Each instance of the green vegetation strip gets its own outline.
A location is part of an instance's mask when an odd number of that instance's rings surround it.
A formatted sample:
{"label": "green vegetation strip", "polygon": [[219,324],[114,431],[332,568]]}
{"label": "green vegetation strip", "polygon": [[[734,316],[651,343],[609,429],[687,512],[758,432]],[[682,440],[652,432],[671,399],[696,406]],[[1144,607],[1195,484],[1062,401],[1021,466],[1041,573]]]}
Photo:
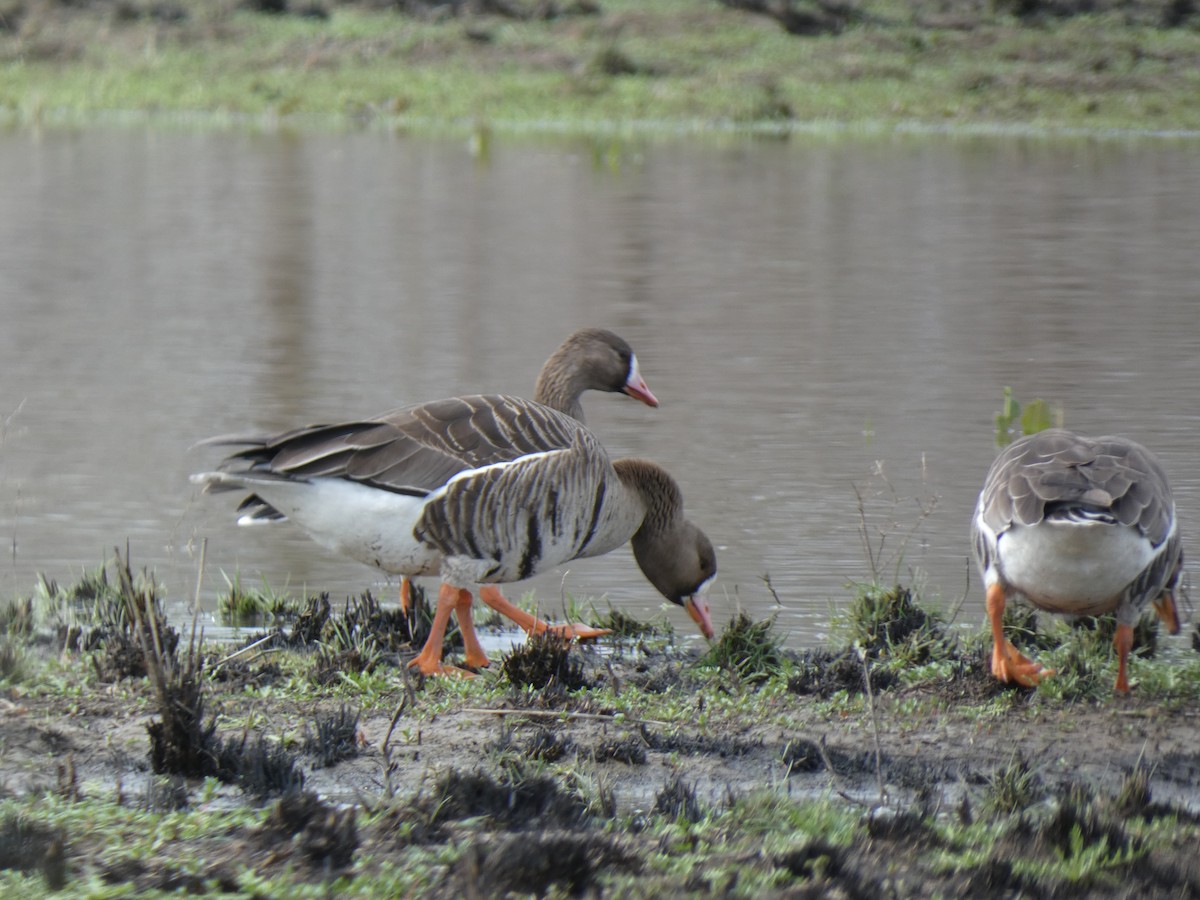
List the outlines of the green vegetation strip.
{"label": "green vegetation strip", "polygon": [[[1132,3],[997,3],[867,0],[851,5],[790,3],[799,10],[843,9],[855,14],[813,35],[791,34],[769,17],[702,0],[605,0],[592,4],[557,3],[558,17],[407,15],[366,2],[289,4],[298,13],[317,7],[327,16],[257,13],[252,3],[204,0],[178,5],[132,1],[78,3],[0,2],[0,115],[21,124],[141,119],[237,126],[294,123],[311,127],[544,131],[687,130],[787,132],[862,129],[1190,133],[1200,129],[1200,18],[1185,4],[1138,0]],[[538,8],[513,1],[514,10]]]}

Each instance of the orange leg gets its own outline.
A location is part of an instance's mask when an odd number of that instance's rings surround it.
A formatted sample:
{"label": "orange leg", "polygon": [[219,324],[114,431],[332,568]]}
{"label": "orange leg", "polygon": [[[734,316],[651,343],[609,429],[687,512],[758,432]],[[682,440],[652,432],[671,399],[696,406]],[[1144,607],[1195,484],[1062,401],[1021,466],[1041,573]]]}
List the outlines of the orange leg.
{"label": "orange leg", "polygon": [[1014,681],[1024,686],[1033,687],[1043,678],[1054,674],[1052,670],[1045,669],[1038,663],[1025,657],[1012,643],[1005,638],[1002,625],[1002,619],[1006,601],[1004,591],[999,583],[995,583],[987,590],[986,607],[993,635],[993,650],[991,668],[993,675],[1002,682]]}
{"label": "orange leg", "polygon": [[410,616],[411,606],[411,580],[406,576],[402,576],[400,584],[400,593],[399,598],[401,610],[406,617]]}
{"label": "orange leg", "polygon": [[594,639],[610,633],[611,629],[600,629],[580,624],[549,625],[527,612],[518,608],[505,599],[498,588],[493,585],[482,585],[479,590],[479,597],[490,607],[511,620],[529,634],[549,632],[570,639],[585,640]]}
{"label": "orange leg", "polygon": [[479,641],[473,625],[472,610],[473,599],[469,590],[459,589],[458,598],[455,606],[460,630],[463,636],[465,651],[465,661],[468,666],[479,668],[488,667],[489,661]]}
{"label": "orange leg", "polygon": [[456,609],[459,602],[459,589],[444,583],[440,587],[437,605],[427,641],[419,654],[409,663],[409,667],[415,667],[425,675],[444,674],[464,674],[463,670],[452,667],[443,666],[441,662],[444,634],[452,611]]}
{"label": "orange leg", "polygon": [[1118,656],[1118,673],[1114,690],[1119,693],[1128,694],[1130,689],[1127,677],[1127,663],[1133,641],[1133,627],[1128,624],[1121,623],[1117,625],[1114,641],[1114,645]]}
{"label": "orange leg", "polygon": [[1158,616],[1164,623],[1169,633],[1173,635],[1178,634],[1180,630],[1180,624],[1177,607],[1172,592],[1168,590],[1152,603]]}

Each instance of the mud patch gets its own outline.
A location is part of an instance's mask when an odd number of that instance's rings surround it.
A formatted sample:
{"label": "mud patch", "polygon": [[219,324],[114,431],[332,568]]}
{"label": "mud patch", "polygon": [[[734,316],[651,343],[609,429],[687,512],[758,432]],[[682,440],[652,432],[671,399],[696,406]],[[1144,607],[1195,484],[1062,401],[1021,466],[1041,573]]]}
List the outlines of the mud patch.
{"label": "mud patch", "polygon": [[553,890],[556,895],[576,896],[589,895],[596,887],[596,875],[601,871],[625,870],[635,872],[641,869],[640,859],[624,850],[616,839],[593,832],[536,832],[480,838],[471,843],[451,872],[460,894],[466,897],[506,896],[510,894],[545,896]]}
{"label": "mud patch", "polygon": [[[823,698],[828,698],[841,691],[851,694],[861,694],[865,691],[864,669],[863,662],[853,649],[834,650],[816,649],[804,652],[799,660],[797,673],[789,678],[788,691],[801,695],[813,695]],[[886,690],[896,683],[896,676],[889,671],[875,671],[872,676],[872,690]]]}
{"label": "mud patch", "polygon": [[673,734],[664,734],[643,727],[641,735],[647,746],[654,751],[692,755],[714,756],[724,759],[736,758],[761,753],[765,745],[763,740],[744,741],[733,737]]}
{"label": "mud patch", "polygon": [[470,772],[450,771],[443,774],[428,794],[421,797],[416,803],[420,813],[432,824],[482,817],[494,828],[522,829],[536,822],[542,827],[566,828],[577,825],[588,818],[587,807],[579,798],[567,795],[559,789],[558,783],[548,777],[515,779],[508,775],[501,775],[499,780],[480,770]]}
{"label": "mud patch", "polygon": [[355,810],[351,808],[338,809],[325,804],[314,793],[294,791],[284,795],[273,806],[256,837],[268,848],[281,843],[295,841],[299,854],[311,864],[325,868],[344,868],[350,864],[359,845]]}
{"label": "mud patch", "polygon": [[13,869],[27,873],[39,872],[44,876],[47,886],[52,890],[60,890],[66,885],[67,877],[65,838],[61,831],[32,823],[17,815],[9,815],[0,820],[0,869]]}
{"label": "mud patch", "polygon": [[[499,672],[462,682],[405,678],[401,652],[381,651],[379,667],[391,680],[372,680],[352,707],[324,694],[329,708],[313,710],[312,694],[246,693],[263,663],[254,649],[219,659],[184,646],[173,658],[177,680],[100,685],[90,676],[72,692],[12,688],[0,706],[0,731],[11,790],[23,790],[31,811],[103,802],[123,779],[143,789],[116,788],[116,804],[135,813],[189,809],[189,822],[214,814],[214,803],[198,800],[195,775],[144,776],[154,748],[145,723],[163,728],[161,696],[194,712],[183,730],[208,751],[221,805],[268,806],[261,828],[238,824],[196,840],[167,841],[113,859],[81,840],[65,842],[68,877],[120,884],[127,890],[244,890],[248,878],[270,878],[273,888],[326,876],[366,893],[376,873],[421,870],[421,893],[436,898],[510,893],[608,895],[721,895],[767,890],[788,896],[1071,896],[1121,897],[1136,882],[1140,896],[1188,896],[1198,885],[1193,847],[1169,834],[1195,835],[1194,786],[1200,776],[1195,698],[1141,696],[1084,703],[1003,686],[990,677],[982,644],[923,640],[888,644],[866,662],[873,692],[863,696],[863,661],[852,647],[781,659],[810,682],[804,693],[775,675],[761,683],[730,666],[695,665],[699,656],[660,647],[617,656],[571,647],[591,685],[570,691],[552,675],[543,688],[513,687]],[[903,672],[911,655],[934,649],[916,684]],[[304,671],[316,653],[290,650],[283,671]],[[218,735],[213,722],[253,721],[256,729]],[[205,663],[227,672],[205,678]]]}

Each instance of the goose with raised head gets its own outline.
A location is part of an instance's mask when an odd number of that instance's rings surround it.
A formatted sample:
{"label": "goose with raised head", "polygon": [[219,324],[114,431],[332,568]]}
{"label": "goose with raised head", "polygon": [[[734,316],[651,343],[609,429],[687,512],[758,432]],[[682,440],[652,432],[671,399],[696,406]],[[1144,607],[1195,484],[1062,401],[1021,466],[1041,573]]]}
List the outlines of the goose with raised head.
{"label": "goose with raised head", "polygon": [[388,572],[410,576],[439,574],[442,580],[430,638],[412,664],[427,674],[441,672],[442,640],[451,612],[456,612],[464,639],[466,663],[474,668],[488,664],[471,623],[472,588],[485,603],[508,614],[510,606],[495,584],[519,581],[574,559],[602,555],[629,541],[640,569],[666,599],[685,608],[707,638],[714,630],[704,592],[716,573],[715,551],[704,533],[684,517],[681,491],[670,475],[652,461],[628,459],[611,460],[597,439],[577,420],[536,402],[500,395],[451,398],[404,408],[365,421],[305,428],[272,437],[215,439],[210,443],[243,446],[215,471],[192,476],[206,491],[249,490],[251,506],[268,504],[326,547]]}
{"label": "goose with raised head", "polygon": [[1020,594],[1036,607],[1057,614],[1074,616],[1116,613],[1117,624],[1114,645],[1119,659],[1115,691],[1129,692],[1127,663],[1133,640],[1133,628],[1146,605],[1151,604],[1173,635],[1180,629],[1175,599],[1183,558],[1173,499],[1163,468],[1146,447],[1122,437],[1084,437],[1062,429],[1049,429],[1021,438],[1002,451],[991,466],[977,504],[971,530],[973,550],[985,583],[987,612],[993,635],[992,672],[998,680],[1032,686],[1053,672],[1021,654],[1003,635],[1002,619],[1007,599]]}
{"label": "goose with raised head", "polygon": [[590,390],[626,394],[652,407],[658,407],[658,400],[649,389],[640,373],[637,357],[628,343],[614,332],[597,328],[583,328],[570,334],[544,364],[536,381],[534,400],[568,415],[581,422],[585,421],[581,400],[582,394]]}

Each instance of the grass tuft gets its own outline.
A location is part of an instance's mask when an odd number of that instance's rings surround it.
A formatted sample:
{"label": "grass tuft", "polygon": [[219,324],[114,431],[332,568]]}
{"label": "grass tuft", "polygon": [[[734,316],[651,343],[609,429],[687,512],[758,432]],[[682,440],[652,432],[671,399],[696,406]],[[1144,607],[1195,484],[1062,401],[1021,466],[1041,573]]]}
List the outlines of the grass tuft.
{"label": "grass tuft", "polygon": [[0,604],[0,635],[6,635],[12,638],[27,641],[34,635],[35,627],[34,609],[32,598],[19,598]]}
{"label": "grass tuft", "polygon": [[530,635],[523,644],[515,647],[502,661],[502,671],[506,680],[514,686],[542,690],[553,685],[569,691],[575,691],[587,686],[583,665],[570,651],[573,642],[549,631]]}
{"label": "grass tuft", "polygon": [[543,896],[568,897],[600,895],[597,877],[604,871],[629,864],[630,857],[612,837],[588,832],[536,832],[505,835],[497,839],[482,837],[471,842],[451,871],[456,896],[472,897]]}
{"label": "grass tuft", "polygon": [[870,658],[892,658],[914,666],[945,656],[947,648],[940,617],[920,607],[911,589],[898,585],[888,588],[872,583],[859,585],[845,617],[853,644],[860,647]]}
{"label": "grass tuft", "polygon": [[258,833],[259,840],[269,847],[295,841],[305,858],[313,865],[340,869],[350,865],[360,843],[357,827],[357,819],[354,807],[340,809],[328,805],[313,793],[296,789],[285,793],[274,803]]}
{"label": "grass tuft", "polygon": [[226,574],[222,573],[226,583],[226,590],[218,596],[217,609],[220,620],[225,624],[240,626],[260,625],[268,622],[294,619],[300,611],[299,602],[272,589],[264,577],[260,588],[247,588],[242,584],[240,573],[235,573],[232,579]]}
{"label": "grass tuft", "polygon": [[653,815],[662,816],[671,821],[685,821],[691,823],[700,822],[704,816],[704,810],[697,795],[694,785],[688,783],[679,774],[675,774],[657,794],[652,810]]}
{"label": "grass tuft", "polygon": [[466,772],[450,770],[440,776],[430,792],[419,797],[416,804],[422,819],[431,823],[446,823],[484,816],[495,826],[506,825],[510,827],[536,821],[543,827],[570,827],[582,823],[588,814],[587,806],[581,799],[561,790],[556,780],[544,775],[526,776],[507,768],[497,779],[482,771]]}
{"label": "grass tuft", "polygon": [[667,638],[673,633],[668,623],[643,622],[614,607],[610,607],[607,611],[595,617],[595,627],[611,630],[610,640],[619,641],[623,639]]}
{"label": "grass tuft", "polygon": [[181,775],[151,777],[147,781],[144,792],[138,804],[140,808],[152,812],[173,812],[187,809],[189,805],[189,794],[187,782]]}
{"label": "grass tuft", "polygon": [[7,814],[0,822],[0,870],[15,870],[30,874],[39,872],[44,876],[47,887],[52,891],[62,890],[67,883],[66,844],[65,837],[60,830],[36,823],[21,815]]}
{"label": "grass tuft", "polygon": [[26,652],[20,644],[10,637],[2,637],[0,641],[0,680],[12,683],[20,683],[27,677],[28,669]]}
{"label": "grass tuft", "polygon": [[313,732],[306,736],[303,746],[304,752],[316,757],[315,768],[329,768],[342,760],[353,758],[359,754],[359,713],[351,711],[343,704],[337,714],[318,714],[315,719]]}
{"label": "grass tuft", "polygon": [[774,617],[754,622],[743,612],[738,612],[700,661],[700,665],[713,666],[732,673],[740,679],[752,683],[760,683],[782,672],[784,663],[780,636],[774,626]]}
{"label": "grass tuft", "polygon": [[1045,791],[1040,777],[1020,754],[1016,754],[1008,763],[994,772],[987,780],[987,788],[983,800],[983,807],[990,812],[1003,816],[1022,812],[1045,798]]}

